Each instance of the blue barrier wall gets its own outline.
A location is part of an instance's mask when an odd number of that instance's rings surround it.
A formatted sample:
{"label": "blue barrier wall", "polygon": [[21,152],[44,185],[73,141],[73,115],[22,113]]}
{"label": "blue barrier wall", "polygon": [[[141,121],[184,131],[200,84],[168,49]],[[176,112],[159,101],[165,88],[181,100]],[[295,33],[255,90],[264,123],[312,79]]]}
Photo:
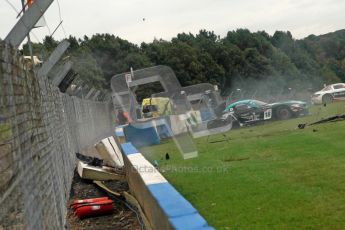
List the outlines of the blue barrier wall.
{"label": "blue barrier wall", "polygon": [[130,143],[125,143],[120,145],[124,153],[126,173],[130,189],[132,193],[136,198],[142,207],[154,230],[155,229],[160,229],[194,230],[201,229],[199,230],[213,229],[191,204],[158,172],[151,163],[147,161],[141,153]]}
{"label": "blue barrier wall", "polygon": [[160,143],[160,139],[155,127],[153,126],[145,128],[140,128],[133,126],[130,124],[124,127],[123,126],[123,130],[126,140],[132,143],[133,143],[133,145],[137,147],[148,146],[158,144]]}

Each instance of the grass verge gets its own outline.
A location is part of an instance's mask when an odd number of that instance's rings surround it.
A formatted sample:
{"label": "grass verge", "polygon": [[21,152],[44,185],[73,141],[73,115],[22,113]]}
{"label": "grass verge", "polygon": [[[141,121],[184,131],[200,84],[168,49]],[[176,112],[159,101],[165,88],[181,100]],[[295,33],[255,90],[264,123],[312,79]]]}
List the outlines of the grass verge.
{"label": "grass verge", "polygon": [[[142,148],[141,150],[149,160],[155,160],[159,162],[159,168],[166,178],[194,205],[210,224],[218,229],[345,229],[345,121],[309,126],[304,129],[298,129],[297,125],[301,123],[310,123],[335,114],[345,113],[345,103],[335,103],[326,107],[320,106],[312,106],[310,116],[284,121],[271,122],[267,124],[233,130],[226,134],[231,138],[228,142],[223,140],[222,135],[212,135],[207,142],[207,137],[194,139],[199,152],[199,157],[184,161],[172,141],[166,141],[160,145]],[[170,156],[170,161],[163,158],[167,152]]]}

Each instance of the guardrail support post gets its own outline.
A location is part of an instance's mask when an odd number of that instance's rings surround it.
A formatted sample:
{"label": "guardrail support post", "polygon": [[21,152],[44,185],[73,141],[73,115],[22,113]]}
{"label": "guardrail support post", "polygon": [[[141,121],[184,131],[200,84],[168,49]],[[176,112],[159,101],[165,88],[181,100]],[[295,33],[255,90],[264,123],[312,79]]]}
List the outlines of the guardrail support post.
{"label": "guardrail support post", "polygon": [[53,85],[58,86],[63,80],[68,73],[71,69],[73,64],[71,61],[66,62],[62,67],[61,66],[59,70],[52,79],[52,81]]}
{"label": "guardrail support post", "polygon": [[47,60],[43,63],[42,67],[38,70],[38,77],[42,77],[47,75],[54,66],[61,58],[64,53],[70,45],[70,44],[67,40],[63,40],[63,41],[59,43],[58,47],[54,50]]}
{"label": "guardrail support post", "polygon": [[54,0],[35,0],[34,4],[26,11],[24,13],[10,32],[6,37],[5,40],[6,43],[10,43],[13,47],[18,48],[22,42],[36,24],[38,21],[49,7]]}

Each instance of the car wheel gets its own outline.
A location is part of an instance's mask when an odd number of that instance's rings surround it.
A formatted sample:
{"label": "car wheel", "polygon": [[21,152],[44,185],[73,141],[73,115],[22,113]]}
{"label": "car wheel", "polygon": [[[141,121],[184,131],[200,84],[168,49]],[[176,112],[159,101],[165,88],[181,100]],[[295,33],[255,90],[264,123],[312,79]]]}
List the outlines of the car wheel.
{"label": "car wheel", "polygon": [[216,119],[208,122],[207,125],[207,129],[212,129],[228,126],[230,125],[231,126],[230,129],[232,128],[232,119],[233,118],[229,117],[228,118],[224,120],[220,119]]}
{"label": "car wheel", "polygon": [[329,94],[327,94],[323,96],[322,99],[323,104],[329,104],[333,102],[333,97]]}
{"label": "car wheel", "polygon": [[280,107],[279,109],[278,107],[276,114],[278,119],[283,120],[284,120],[288,119],[292,117],[292,113],[291,113],[290,109],[289,109],[286,107]]}
{"label": "car wheel", "polygon": [[237,129],[241,127],[240,123],[238,121],[234,121],[233,119],[232,124],[232,129]]}

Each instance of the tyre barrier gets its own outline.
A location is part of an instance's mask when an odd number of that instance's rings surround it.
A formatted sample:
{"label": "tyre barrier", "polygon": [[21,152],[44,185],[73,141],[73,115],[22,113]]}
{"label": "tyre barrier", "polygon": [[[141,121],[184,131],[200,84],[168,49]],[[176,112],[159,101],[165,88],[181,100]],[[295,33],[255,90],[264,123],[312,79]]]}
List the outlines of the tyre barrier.
{"label": "tyre barrier", "polygon": [[138,201],[150,223],[153,229],[157,229],[161,230],[165,229],[188,230],[209,230],[213,229],[191,204],[163,177],[160,173],[130,142],[120,144],[124,155],[124,160],[127,179],[130,190]]}

